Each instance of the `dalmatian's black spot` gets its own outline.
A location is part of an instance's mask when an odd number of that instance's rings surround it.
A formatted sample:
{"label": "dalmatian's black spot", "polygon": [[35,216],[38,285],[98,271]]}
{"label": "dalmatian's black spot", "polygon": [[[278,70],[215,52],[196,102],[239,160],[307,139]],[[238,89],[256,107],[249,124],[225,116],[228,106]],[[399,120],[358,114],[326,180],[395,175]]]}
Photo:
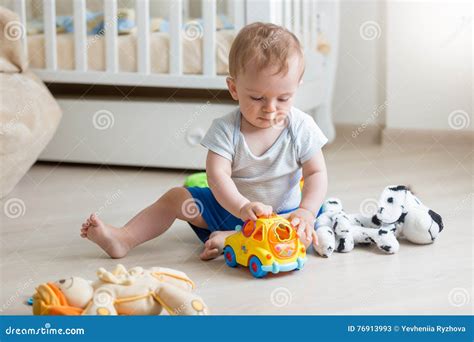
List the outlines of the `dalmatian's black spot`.
{"label": "dalmatian's black spot", "polygon": [[393,191],[405,191],[409,190],[409,188],[403,185],[399,185],[395,187],[390,187],[389,189]]}
{"label": "dalmatian's black spot", "polygon": [[349,233],[349,230],[341,230],[341,232],[345,233]]}
{"label": "dalmatian's black spot", "polygon": [[435,239],[435,238],[432,233],[431,231],[431,227],[428,231],[428,232],[430,235],[431,241],[434,241]]}
{"label": "dalmatian's black spot", "polygon": [[387,245],[382,245],[380,248],[387,252],[391,252],[390,251],[392,247]]}
{"label": "dalmatian's black spot", "polygon": [[380,229],[378,232],[378,235],[383,235],[388,233],[388,231]]}
{"label": "dalmatian's black spot", "polygon": [[441,232],[442,231],[444,227],[441,216],[437,213],[430,209],[429,211],[428,209],[428,213],[432,219],[434,221],[438,224],[439,228],[439,232]]}
{"label": "dalmatian's black spot", "polygon": [[405,218],[407,214],[408,213],[402,213],[397,222],[402,223],[406,222],[405,221]]}
{"label": "dalmatian's black spot", "polygon": [[375,243],[375,241],[371,238],[369,236],[369,240],[373,243]]}
{"label": "dalmatian's black spot", "polygon": [[373,215],[372,220],[371,220],[373,224],[378,225],[376,226],[380,226],[382,222],[378,218],[376,215]]}
{"label": "dalmatian's black spot", "polygon": [[329,252],[333,250],[333,247],[329,246],[327,249]]}
{"label": "dalmatian's black spot", "polygon": [[393,203],[393,197],[389,197],[387,200],[388,203]]}
{"label": "dalmatian's black spot", "polygon": [[328,232],[332,235],[333,235],[333,231],[332,230],[328,230]]}
{"label": "dalmatian's black spot", "polygon": [[336,201],[328,201],[329,204],[338,204],[338,202]]}
{"label": "dalmatian's black spot", "polygon": [[336,228],[338,224],[338,221],[336,221],[333,227],[333,229],[337,229]]}
{"label": "dalmatian's black spot", "polygon": [[346,239],[342,238],[339,240],[339,244],[337,248],[337,251],[340,252],[344,251],[345,247],[345,240]]}

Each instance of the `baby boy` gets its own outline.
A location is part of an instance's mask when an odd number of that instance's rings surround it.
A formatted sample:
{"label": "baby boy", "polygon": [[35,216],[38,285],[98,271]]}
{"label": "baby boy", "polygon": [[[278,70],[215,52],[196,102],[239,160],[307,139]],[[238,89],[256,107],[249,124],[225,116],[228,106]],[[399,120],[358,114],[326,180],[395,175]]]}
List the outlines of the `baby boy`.
{"label": "baby boy", "polygon": [[[222,253],[225,238],[234,232],[236,225],[241,225],[246,220],[255,220],[260,216],[268,216],[274,212],[286,217],[298,230],[298,235],[304,244],[317,243],[314,228],[314,223],[327,191],[327,174],[322,149],[327,139],[309,115],[292,106],[298,88],[302,81],[304,70],[304,54],[296,36],[284,28],[273,24],[255,23],[243,28],[234,40],[229,56],[229,75],[227,85],[231,95],[240,106],[228,114],[214,120],[201,144],[208,149],[206,168],[209,188],[187,187],[176,187],[169,190],[155,202],[140,212],[121,228],[103,223],[94,213],[82,225],[81,236],[94,242],[114,258],[122,258],[132,248],[164,233],[176,219],[187,221],[200,239],[204,242],[204,248],[200,256],[203,260],[213,259]],[[303,176],[304,184],[301,191],[300,180]]]}

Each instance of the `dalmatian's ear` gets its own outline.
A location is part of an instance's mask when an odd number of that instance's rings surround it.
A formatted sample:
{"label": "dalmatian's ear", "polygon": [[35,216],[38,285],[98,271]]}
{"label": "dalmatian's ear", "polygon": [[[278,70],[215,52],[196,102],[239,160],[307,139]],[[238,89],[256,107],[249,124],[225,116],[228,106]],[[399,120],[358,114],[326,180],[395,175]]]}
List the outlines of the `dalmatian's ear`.
{"label": "dalmatian's ear", "polygon": [[378,207],[377,214],[377,218],[382,222],[380,223],[388,224],[397,222],[403,214],[406,214],[407,210],[406,205],[407,195],[410,191],[409,188],[403,185],[395,185],[393,186],[389,186],[385,188],[380,197]]}

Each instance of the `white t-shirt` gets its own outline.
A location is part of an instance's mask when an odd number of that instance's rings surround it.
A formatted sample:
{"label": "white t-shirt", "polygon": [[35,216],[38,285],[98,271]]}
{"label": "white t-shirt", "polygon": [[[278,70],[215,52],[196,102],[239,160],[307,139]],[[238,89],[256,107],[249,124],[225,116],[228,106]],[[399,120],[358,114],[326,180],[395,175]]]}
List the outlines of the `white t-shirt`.
{"label": "white t-shirt", "polygon": [[271,206],[275,212],[287,211],[298,207],[301,200],[301,192],[299,186],[299,182],[302,176],[302,164],[308,160],[329,141],[317,125],[311,116],[296,108],[292,107],[288,115],[289,123],[271,147],[262,156],[255,156],[250,150],[240,129],[241,119],[240,107],[225,116],[215,119],[202,141],[201,144],[208,149],[232,162],[232,170],[231,177],[240,193],[251,201],[258,201]]}

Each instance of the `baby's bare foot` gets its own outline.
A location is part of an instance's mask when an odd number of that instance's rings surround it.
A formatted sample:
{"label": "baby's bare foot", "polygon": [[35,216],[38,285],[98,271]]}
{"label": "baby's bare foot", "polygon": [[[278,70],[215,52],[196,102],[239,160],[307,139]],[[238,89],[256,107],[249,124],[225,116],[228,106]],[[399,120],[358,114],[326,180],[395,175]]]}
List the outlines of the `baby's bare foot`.
{"label": "baby's bare foot", "polygon": [[222,254],[226,237],[236,232],[234,231],[216,231],[210,234],[209,239],[205,243],[203,252],[199,255],[202,260],[210,260],[215,258]]}
{"label": "baby's bare foot", "polygon": [[98,245],[112,258],[122,258],[127,254],[130,248],[123,239],[123,233],[120,228],[117,228],[107,224],[104,224],[95,214],[91,214],[91,216],[82,224],[81,237],[86,238],[94,242]]}

